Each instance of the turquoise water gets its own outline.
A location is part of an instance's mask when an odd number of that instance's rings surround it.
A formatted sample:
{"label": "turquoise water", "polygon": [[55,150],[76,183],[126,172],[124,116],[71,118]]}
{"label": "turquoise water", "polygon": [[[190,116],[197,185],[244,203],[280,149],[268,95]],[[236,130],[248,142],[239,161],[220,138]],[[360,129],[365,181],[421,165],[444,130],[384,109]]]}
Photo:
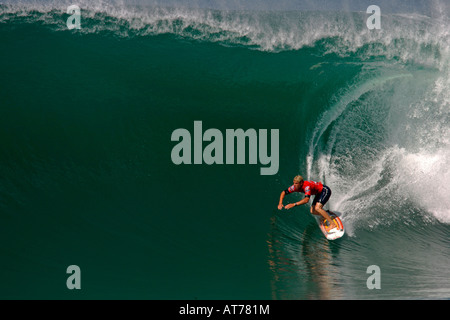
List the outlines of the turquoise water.
{"label": "turquoise water", "polygon": [[[450,299],[450,289],[449,132],[449,41],[446,20],[417,15],[384,15],[382,30],[368,30],[365,25],[366,13],[280,11],[282,12],[228,11],[178,8],[81,6],[81,29],[68,30],[66,6],[0,5],[0,175],[1,299]],[[193,132],[194,121],[202,121],[203,129],[279,129],[279,171],[274,175],[260,175],[260,164],[175,165],[171,160],[172,132],[181,127]],[[334,193],[326,207],[340,213],[347,230],[344,238],[330,243],[323,237],[307,205],[283,212],[276,209],[280,194],[297,174],[328,184]],[[75,264],[81,268],[81,290],[66,289],[67,266]],[[380,266],[381,289],[367,289],[368,266]],[[300,195],[289,195],[284,203],[300,199]]]}

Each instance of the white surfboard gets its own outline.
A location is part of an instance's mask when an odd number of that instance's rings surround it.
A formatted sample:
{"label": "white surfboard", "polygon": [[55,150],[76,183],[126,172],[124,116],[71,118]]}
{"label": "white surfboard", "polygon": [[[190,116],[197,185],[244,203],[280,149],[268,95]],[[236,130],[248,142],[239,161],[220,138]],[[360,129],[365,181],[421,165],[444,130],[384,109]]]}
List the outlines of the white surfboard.
{"label": "white surfboard", "polygon": [[338,226],[338,228],[334,228],[328,231],[325,225],[327,223],[326,219],[320,218],[318,222],[320,228],[322,232],[328,240],[335,240],[341,238],[345,233],[344,225],[343,224],[340,218],[334,213],[330,211],[327,211],[330,216]]}

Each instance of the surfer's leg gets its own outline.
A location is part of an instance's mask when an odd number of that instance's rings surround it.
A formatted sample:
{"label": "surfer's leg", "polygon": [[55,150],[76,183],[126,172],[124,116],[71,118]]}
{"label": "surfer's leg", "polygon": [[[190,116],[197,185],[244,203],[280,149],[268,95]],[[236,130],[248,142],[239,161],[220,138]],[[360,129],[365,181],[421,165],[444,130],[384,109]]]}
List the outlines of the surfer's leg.
{"label": "surfer's leg", "polygon": [[313,202],[310,209],[311,214],[315,215],[322,216],[319,212],[315,210],[315,207],[317,203],[318,198],[317,194],[314,198]]}
{"label": "surfer's leg", "polygon": [[329,223],[329,229],[334,229],[332,228],[338,227],[331,217],[330,216],[324,209],[323,211],[323,204],[319,202],[318,201],[315,205],[315,211],[322,215],[324,219],[326,219]]}

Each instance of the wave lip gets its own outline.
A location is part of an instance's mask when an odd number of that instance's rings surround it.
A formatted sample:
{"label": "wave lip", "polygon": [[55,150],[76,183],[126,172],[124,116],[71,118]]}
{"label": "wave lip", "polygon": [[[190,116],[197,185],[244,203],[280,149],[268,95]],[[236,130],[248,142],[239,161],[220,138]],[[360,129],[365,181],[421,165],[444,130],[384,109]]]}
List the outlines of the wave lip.
{"label": "wave lip", "polygon": [[[92,33],[111,32],[121,37],[144,36],[152,36],[164,34],[171,34],[195,40],[216,42],[228,45],[240,45],[263,51],[274,52],[290,50],[299,50],[306,47],[316,47],[324,54],[337,54],[342,57],[357,54],[360,59],[370,59],[375,57],[416,62],[441,68],[447,64],[450,50],[450,35],[447,18],[433,19],[415,14],[408,15],[386,14],[382,16],[382,30],[369,30],[365,25],[369,14],[358,12],[283,11],[249,11],[200,9],[196,8],[128,5],[121,2],[89,1],[79,1],[82,14],[82,28],[79,33]],[[5,4],[0,6],[0,23],[19,21],[32,23],[37,21],[53,27],[57,30],[66,30],[67,7],[73,3],[63,2]]]}

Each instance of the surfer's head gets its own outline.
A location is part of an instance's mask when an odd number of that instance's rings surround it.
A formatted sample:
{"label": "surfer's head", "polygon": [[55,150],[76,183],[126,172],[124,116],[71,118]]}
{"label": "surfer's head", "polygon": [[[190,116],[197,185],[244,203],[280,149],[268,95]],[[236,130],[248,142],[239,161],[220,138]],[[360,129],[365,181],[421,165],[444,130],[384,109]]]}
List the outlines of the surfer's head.
{"label": "surfer's head", "polygon": [[294,186],[295,189],[298,190],[302,187],[304,181],[302,176],[298,175],[296,176],[295,176],[293,180]]}

